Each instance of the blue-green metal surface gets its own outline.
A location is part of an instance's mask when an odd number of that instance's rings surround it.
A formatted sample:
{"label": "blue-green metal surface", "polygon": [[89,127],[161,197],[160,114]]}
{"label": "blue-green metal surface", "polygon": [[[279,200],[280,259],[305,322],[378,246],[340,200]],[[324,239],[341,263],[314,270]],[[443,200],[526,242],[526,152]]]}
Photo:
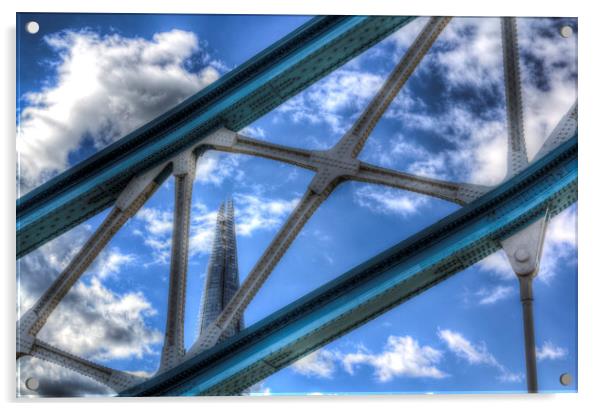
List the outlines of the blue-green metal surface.
{"label": "blue-green metal surface", "polygon": [[322,346],[454,274],[470,266],[500,248],[500,241],[549,211],[554,216],[577,200],[577,133],[571,139],[525,170],[479,199],[428,228],[375,257],[243,331],[236,336],[162,374],[124,392],[121,396],[145,396],[234,395],[291,363],[305,354]]}
{"label": "blue-green metal surface", "polygon": [[17,200],[17,259],[46,242],[113,204],[118,195],[132,177],[161,163],[177,153],[198,143],[211,131],[222,126],[238,131],[402,26],[411,21],[414,17],[384,16],[379,17],[353,16],[326,16],[315,18],[214,83],[161,116]]}

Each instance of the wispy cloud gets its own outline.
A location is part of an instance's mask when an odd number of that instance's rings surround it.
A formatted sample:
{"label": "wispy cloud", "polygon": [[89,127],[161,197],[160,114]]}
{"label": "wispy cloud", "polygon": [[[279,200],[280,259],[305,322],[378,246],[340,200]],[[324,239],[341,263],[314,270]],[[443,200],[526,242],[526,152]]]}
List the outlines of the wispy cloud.
{"label": "wispy cloud", "polygon": [[[249,388],[249,392],[248,395],[253,396],[268,396],[272,395],[272,392],[270,387],[266,385],[265,381],[261,381],[260,383],[255,384]],[[245,395],[245,393],[242,394]]]}
{"label": "wispy cloud", "polygon": [[241,135],[246,135],[252,137],[256,139],[264,140],[266,137],[266,132],[264,128],[257,126],[247,126],[240,131]]}
{"label": "wispy cloud", "polygon": [[482,288],[478,290],[475,294],[479,299],[477,304],[484,305],[491,305],[497,302],[507,298],[514,293],[514,287],[508,286],[499,285],[492,288]]}
{"label": "wispy cloud", "polygon": [[427,197],[422,195],[371,185],[363,185],[358,187],[354,190],[353,197],[354,202],[362,207],[367,208],[374,212],[386,214],[396,214],[403,217],[407,217],[420,211],[430,201]]}
{"label": "wispy cloud", "polygon": [[292,367],[293,371],[302,375],[329,378],[333,377],[339,365],[350,375],[354,375],[357,367],[362,365],[372,367],[378,382],[386,382],[398,377],[425,378],[433,378],[438,379],[446,377],[446,373],[440,370],[437,366],[443,356],[442,352],[429,346],[421,346],[417,340],[410,336],[396,336],[392,335],[388,337],[387,342],[380,353],[373,353],[361,345],[353,352],[344,353],[338,350],[321,349],[312,353],[295,363]]}
{"label": "wispy cloud", "polygon": [[149,247],[153,252],[153,263],[166,263],[169,261],[171,246],[171,237],[173,226],[173,209],[163,210],[147,206],[138,211],[135,215],[134,219],[141,222],[141,226],[133,228],[132,233],[142,238],[145,245]]}
{"label": "wispy cloud", "polygon": [[475,345],[468,340],[461,334],[448,329],[438,330],[438,335],[441,340],[445,342],[449,350],[459,357],[465,360],[470,364],[485,364],[495,366],[499,365],[494,356],[488,352],[487,348],[484,343],[482,343]]}
{"label": "wispy cloud", "polygon": [[488,350],[484,342],[476,344],[471,342],[460,333],[448,329],[438,330],[438,336],[446,345],[448,349],[458,357],[466,361],[472,365],[486,365],[495,368],[499,371],[498,380],[505,382],[521,382],[524,376],[520,373],[515,373],[511,372],[496,359]]}
{"label": "wispy cloud", "polygon": [[568,354],[568,350],[566,348],[560,347],[556,345],[550,341],[545,341],[542,347],[537,347],[536,352],[536,356],[538,361],[549,360],[554,360],[564,358]]}
{"label": "wispy cloud", "polygon": [[315,351],[295,362],[291,367],[293,371],[299,374],[307,376],[314,376],[324,378],[332,378],[333,375],[336,369],[337,353],[324,349],[319,350]]}
{"label": "wispy cloud", "polygon": [[[425,378],[441,379],[452,375],[439,367],[444,357],[445,351],[426,345],[421,345],[418,340],[411,336],[403,336],[389,335],[386,344],[381,351],[375,353],[367,348],[362,344],[358,345],[354,351],[345,352],[338,349],[321,349],[296,362],[291,368],[295,372],[309,377],[326,378],[333,378],[339,367],[350,375],[354,375],[358,366],[370,366],[373,370],[378,382],[386,382],[398,377]],[[437,334],[447,350],[470,365],[478,365],[491,367],[498,372],[497,379],[502,382],[509,383],[517,383],[524,380],[524,375],[519,372],[513,372],[507,369],[488,349],[484,342],[473,343],[459,332],[448,329],[439,329]],[[548,358],[557,358],[565,352],[549,343],[537,351],[541,353],[541,359]]]}
{"label": "wispy cloud", "polygon": [[297,197],[291,199],[271,198],[260,195],[252,194],[236,194],[234,198],[236,209],[236,225],[237,233],[243,236],[250,236],[257,230],[271,230],[280,227],[286,218],[298,203],[299,198]]}
{"label": "wispy cloud", "polygon": [[97,276],[101,279],[111,276],[114,276],[119,273],[123,267],[133,264],[136,260],[136,256],[133,254],[123,254],[117,247],[113,247],[106,252],[102,256],[95,264]]}
{"label": "wispy cloud", "polygon": [[227,179],[232,179],[236,181],[241,181],[245,175],[244,171],[239,167],[245,159],[244,155],[220,153],[216,151],[208,151],[198,159],[196,173],[196,181],[205,184],[210,184],[215,186],[219,186]]}
{"label": "wispy cloud", "polygon": [[417,340],[410,336],[389,336],[385,347],[381,353],[373,354],[363,350],[355,353],[345,354],[342,358],[342,362],[345,370],[350,374],[354,374],[354,366],[363,364],[372,366],[379,381],[384,382],[390,381],[392,378],[401,376],[439,379],[448,375],[437,367],[437,365],[443,357],[443,352],[429,346],[421,346]]}

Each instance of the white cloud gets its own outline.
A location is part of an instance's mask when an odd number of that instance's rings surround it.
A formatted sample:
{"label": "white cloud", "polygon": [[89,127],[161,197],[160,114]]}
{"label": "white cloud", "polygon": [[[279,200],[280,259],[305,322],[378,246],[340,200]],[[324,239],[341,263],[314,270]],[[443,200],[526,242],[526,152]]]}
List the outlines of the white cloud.
{"label": "white cloud", "polygon": [[101,280],[109,276],[117,274],[121,271],[122,266],[130,265],[136,261],[136,257],[132,254],[122,254],[117,247],[113,247],[100,258],[95,265],[97,274]]}
{"label": "white cloud", "polygon": [[510,372],[504,368],[501,372],[497,377],[498,380],[502,382],[513,383],[521,383],[524,379],[524,374],[520,372]]}
{"label": "white cloud", "polygon": [[571,245],[575,246],[577,242],[577,206],[573,205],[557,215],[551,220],[546,232],[546,240],[556,245],[565,245],[569,246]]}
{"label": "white cloud", "polygon": [[497,369],[499,372],[498,379],[503,382],[519,382],[523,380],[524,376],[520,373],[515,373],[511,372],[494,357],[488,350],[484,342],[475,344],[468,340],[460,333],[448,329],[438,330],[438,337],[446,344],[448,349],[457,356],[472,365],[487,365]]}
{"label": "white cloud", "polygon": [[437,366],[443,356],[442,352],[429,346],[422,346],[412,336],[396,336],[392,335],[388,337],[386,345],[380,353],[372,353],[362,345],[357,346],[356,351],[344,353],[338,350],[320,349],[295,362],[290,368],[296,373],[310,377],[327,378],[333,378],[339,366],[350,375],[354,375],[357,366],[364,365],[372,367],[377,380],[381,382],[387,382],[396,377],[427,378],[441,379],[449,375],[442,371]]}
{"label": "white cloud", "polygon": [[494,366],[498,366],[498,363],[494,356],[488,352],[487,348],[483,342],[477,345],[474,345],[461,334],[448,329],[438,330],[438,337],[445,342],[449,350],[451,351],[459,357],[467,361],[471,364],[485,364]]}
{"label": "white cloud", "polygon": [[268,198],[263,196],[251,194],[235,194],[234,199],[235,204],[236,226],[237,234],[244,236],[251,236],[255,230],[270,230],[279,228],[283,223],[285,218],[290,214],[299,201],[299,198],[294,198],[289,200]]}
{"label": "white cloud", "polygon": [[138,211],[135,215],[133,219],[143,222],[142,228],[134,228],[133,233],[143,239],[144,244],[148,246],[153,252],[153,262],[165,264],[169,262],[171,250],[171,239],[173,224],[173,210],[162,210],[146,206]]}
{"label": "white cloud", "polygon": [[189,243],[190,251],[191,255],[204,254],[210,253],[212,246],[217,216],[217,211],[209,212],[204,204],[197,203],[193,205],[194,212],[191,218],[191,229]]}
{"label": "white cloud", "polygon": [[486,288],[482,288],[476,292],[476,296],[479,297],[478,304],[483,305],[490,305],[507,298],[514,293],[514,287],[498,285],[490,289]]}
{"label": "white cloud", "polygon": [[369,161],[388,167],[394,166],[406,162],[413,164],[418,161],[424,161],[431,158],[431,154],[423,147],[415,143],[409,139],[402,133],[395,133],[387,142],[380,139],[368,139],[364,150],[361,157]]}
{"label": "white cloud", "polygon": [[493,273],[500,278],[508,280],[517,278],[515,274],[514,274],[506,256],[502,250],[490,255],[477,263],[477,266],[485,270]]}
{"label": "white cloud", "polygon": [[168,32],[157,33],[149,40],[138,38],[127,38],[116,34],[101,36],[91,31],[65,31],[49,35],[44,38],[47,44],[57,56],[54,65],[57,75],[41,91],[28,93],[21,96],[26,106],[21,113],[17,140],[22,188],[26,190],[46,180],[69,166],[69,155],[79,149],[86,139],[98,150],[159,115],[179,102],[217,79],[220,73],[213,66],[207,65],[195,74],[186,70],[186,62],[192,57],[201,55],[208,63],[212,64],[199,46],[199,40],[194,33],[174,29]]}
{"label": "white cloud", "polygon": [[[268,396],[272,395],[271,389],[268,385],[267,387],[264,381],[261,382],[256,384],[255,384],[248,389],[248,395],[251,396]],[[242,395],[247,395],[244,391]]]}
{"label": "white cloud", "polygon": [[363,364],[372,366],[379,381],[384,382],[390,381],[392,378],[404,376],[409,377],[434,378],[439,379],[448,375],[436,367],[443,355],[442,352],[429,346],[421,346],[415,339],[410,336],[392,336],[388,337],[386,346],[382,352],[377,354],[372,354],[363,348],[359,352],[342,355],[341,360],[344,369],[350,374],[354,374],[354,366]]}
{"label": "white cloud", "polygon": [[548,360],[553,360],[560,359],[566,357],[568,350],[564,348],[557,346],[550,341],[545,341],[542,347],[537,347],[536,352],[536,356],[538,361]]}
{"label": "white cloud", "polygon": [[407,217],[418,212],[427,204],[429,200],[426,196],[373,185],[362,185],[354,190],[353,200],[356,204],[369,209],[374,212],[389,214],[396,214],[403,217]]}
{"label": "white cloud", "polygon": [[256,139],[263,140],[267,139],[266,138],[266,134],[265,130],[261,127],[257,126],[251,126],[249,125],[242,129],[239,133],[243,135],[252,137]]}
{"label": "white cloud", "polygon": [[438,48],[434,53],[434,60],[444,69],[448,86],[459,86],[466,85],[481,88],[496,88],[500,86],[503,75],[501,29],[500,18],[454,18],[447,26],[440,36],[438,45],[445,44],[445,48]]}
{"label": "white cloud", "polygon": [[315,376],[323,378],[332,378],[333,375],[336,369],[337,354],[333,352],[325,349],[321,349],[311,353],[292,364],[291,369],[296,373],[307,376]]}
{"label": "white cloud", "polygon": [[156,354],[156,345],[162,343],[163,335],[157,330],[149,329],[145,323],[146,318],[156,315],[156,311],[141,292],[130,292],[119,294],[109,289],[95,276],[88,283],[81,281],[76,284],[70,292],[70,303],[59,305],[39,335],[41,339],[83,357],[98,361],[136,357],[141,358],[148,354]]}
{"label": "white cloud", "polygon": [[227,179],[233,179],[240,182],[244,177],[244,172],[240,167],[241,162],[243,162],[245,157],[241,155],[225,153],[221,153],[216,151],[208,151],[201,156],[197,162],[196,175],[196,181],[205,184],[211,184],[215,186],[219,186]]}

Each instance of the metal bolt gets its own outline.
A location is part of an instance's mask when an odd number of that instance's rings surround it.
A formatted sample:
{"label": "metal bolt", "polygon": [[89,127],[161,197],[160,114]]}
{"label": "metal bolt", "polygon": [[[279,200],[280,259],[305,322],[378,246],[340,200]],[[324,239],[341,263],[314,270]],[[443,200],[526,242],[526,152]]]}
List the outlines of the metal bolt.
{"label": "metal bolt", "polygon": [[521,263],[523,263],[527,262],[530,258],[530,253],[526,250],[524,248],[520,248],[515,251],[514,256],[517,261]]}
{"label": "metal bolt", "polygon": [[559,379],[561,384],[564,386],[566,386],[570,385],[572,381],[572,377],[571,374],[567,373],[562,373],[564,374],[561,374]]}

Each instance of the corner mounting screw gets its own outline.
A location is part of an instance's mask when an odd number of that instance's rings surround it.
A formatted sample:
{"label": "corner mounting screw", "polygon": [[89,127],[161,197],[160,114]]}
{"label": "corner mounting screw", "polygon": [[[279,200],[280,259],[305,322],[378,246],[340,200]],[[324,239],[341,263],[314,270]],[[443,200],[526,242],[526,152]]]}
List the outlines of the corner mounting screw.
{"label": "corner mounting screw", "polygon": [[560,35],[564,38],[568,38],[572,36],[573,32],[573,31],[572,27],[568,25],[565,25],[561,27],[560,31]]}
{"label": "corner mounting screw", "polygon": [[561,374],[559,379],[560,383],[564,386],[566,386],[570,385],[572,381],[572,377],[570,373],[565,373]]}
{"label": "corner mounting screw", "polygon": [[27,32],[31,34],[37,34],[40,28],[39,23],[38,23],[35,21],[31,21],[27,22],[25,27]]}
{"label": "corner mounting screw", "polygon": [[26,379],[25,384],[26,388],[32,391],[37,391],[39,388],[39,382],[36,377],[31,377]]}

